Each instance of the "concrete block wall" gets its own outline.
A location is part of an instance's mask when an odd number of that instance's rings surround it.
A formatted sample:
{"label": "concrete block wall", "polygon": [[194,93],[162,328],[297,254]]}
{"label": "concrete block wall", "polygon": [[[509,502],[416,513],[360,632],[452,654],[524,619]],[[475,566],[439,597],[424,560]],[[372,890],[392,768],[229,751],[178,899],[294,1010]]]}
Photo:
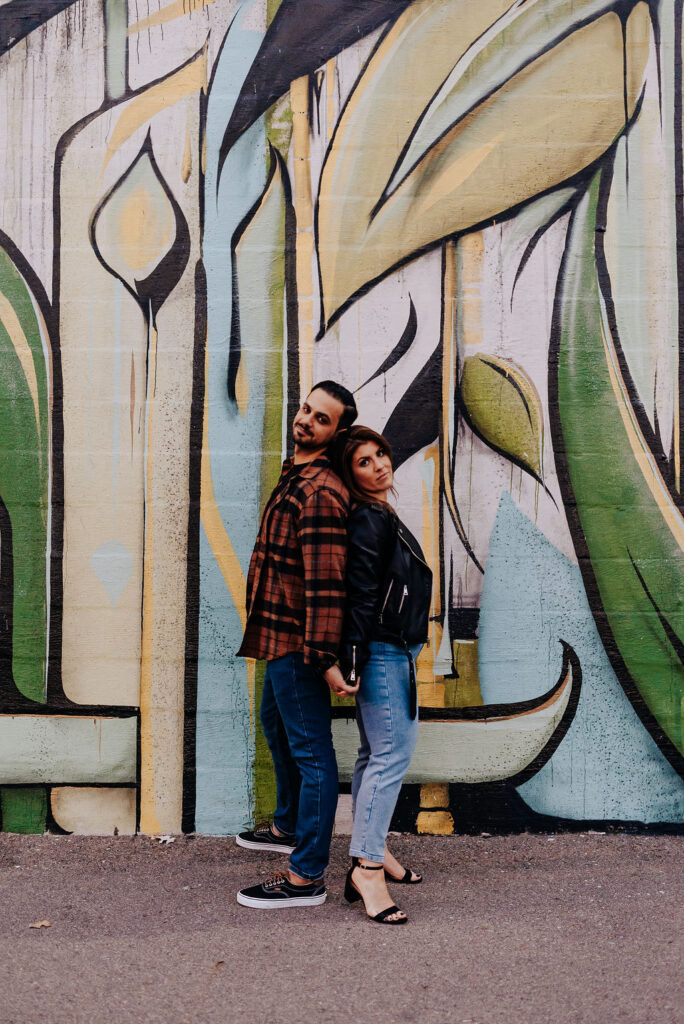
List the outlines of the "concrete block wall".
{"label": "concrete block wall", "polygon": [[[273,778],[257,716],[263,669],[235,657],[244,620],[245,576],[262,506],[287,452],[292,412],[315,380],[334,377],[355,392],[362,421],[388,435],[395,451],[399,511],[426,550],[435,577],[430,640],[419,660],[420,737],[394,826],[425,832],[622,825],[677,826],[683,822],[684,524],[682,513],[683,289],[682,0],[282,0],[10,0],[0,8],[0,428],[0,816],[4,831],[231,833],[273,810]],[[350,706],[334,708],[334,733],[345,793],[357,742]]]}

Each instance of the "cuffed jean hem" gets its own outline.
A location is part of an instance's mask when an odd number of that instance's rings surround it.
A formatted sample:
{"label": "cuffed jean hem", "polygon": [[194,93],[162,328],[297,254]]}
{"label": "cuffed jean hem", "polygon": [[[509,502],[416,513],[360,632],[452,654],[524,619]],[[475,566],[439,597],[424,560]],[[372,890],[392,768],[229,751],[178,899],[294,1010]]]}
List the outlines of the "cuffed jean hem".
{"label": "cuffed jean hem", "polygon": [[286,828],[285,825],[281,824],[279,820],[277,810],[273,820],[273,825],[277,830],[280,835],[289,839],[295,839],[296,835],[296,830]]}
{"label": "cuffed jean hem", "polygon": [[351,847],[349,852],[351,857],[355,857],[381,864],[384,863],[384,856],[380,859],[375,855],[370,854],[364,851],[356,850]]}
{"label": "cuffed jean hem", "polygon": [[313,876],[304,875],[300,872],[293,869],[290,863],[288,866],[289,871],[298,878],[302,879],[302,881],[309,882],[315,882],[322,881],[324,877],[323,873]]}

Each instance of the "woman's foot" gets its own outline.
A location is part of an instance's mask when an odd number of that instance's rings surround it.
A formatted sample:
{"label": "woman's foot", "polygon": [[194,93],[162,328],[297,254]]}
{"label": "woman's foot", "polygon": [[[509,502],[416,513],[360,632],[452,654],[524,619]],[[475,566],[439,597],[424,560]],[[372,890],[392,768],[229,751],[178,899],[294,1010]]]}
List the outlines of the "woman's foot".
{"label": "woman's foot", "polygon": [[408,884],[419,884],[422,880],[422,875],[411,870],[404,868],[390,852],[385,846],[385,858],[383,864],[387,881]]}
{"label": "woman's foot", "polygon": [[[382,865],[363,859],[356,859],[349,875],[349,880],[353,889],[359,894],[364,903],[367,915],[374,919],[382,919],[382,923],[400,924],[408,920],[404,912],[395,907],[394,902],[388,891]],[[383,913],[391,909],[392,912],[382,917]]]}

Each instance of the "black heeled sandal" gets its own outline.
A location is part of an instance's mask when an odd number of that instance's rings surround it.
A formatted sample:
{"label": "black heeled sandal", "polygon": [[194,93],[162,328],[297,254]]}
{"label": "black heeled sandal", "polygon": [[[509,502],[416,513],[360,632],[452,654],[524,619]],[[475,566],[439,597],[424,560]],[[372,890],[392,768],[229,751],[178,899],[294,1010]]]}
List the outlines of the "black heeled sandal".
{"label": "black heeled sandal", "polygon": [[[344,892],[344,896],[348,903],[352,903],[363,899],[361,894],[352,881],[352,874],[355,867],[358,867],[363,870],[372,871],[381,870],[383,865],[370,866],[361,864],[358,858],[353,858],[352,866],[347,873]],[[378,923],[392,925],[406,924],[408,920],[407,916],[393,920],[388,920],[392,915],[401,911],[397,906],[393,905],[375,915],[366,914],[371,921]]]}
{"label": "black heeled sandal", "polygon": [[[385,879],[392,884],[402,884],[415,885],[420,884],[423,880],[423,876],[419,873],[407,868],[401,878],[397,878],[391,874],[385,869]],[[416,879],[412,878],[412,874],[416,874]]]}

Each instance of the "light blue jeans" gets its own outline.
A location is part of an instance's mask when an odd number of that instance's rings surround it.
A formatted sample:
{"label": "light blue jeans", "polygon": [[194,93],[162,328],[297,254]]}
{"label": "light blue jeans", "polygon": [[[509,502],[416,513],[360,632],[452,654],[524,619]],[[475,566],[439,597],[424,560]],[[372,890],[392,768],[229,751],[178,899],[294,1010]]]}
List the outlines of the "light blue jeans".
{"label": "light blue jeans", "polygon": [[[357,720],[361,741],[352,781],[353,829],[349,854],[382,864],[385,856],[385,842],[404,776],[408,768],[418,737],[418,718],[410,718],[410,693],[409,660],[405,650],[395,644],[372,642],[370,646],[371,657],[362,670],[360,689],[356,696]],[[420,645],[409,648],[414,662],[421,649]]]}

